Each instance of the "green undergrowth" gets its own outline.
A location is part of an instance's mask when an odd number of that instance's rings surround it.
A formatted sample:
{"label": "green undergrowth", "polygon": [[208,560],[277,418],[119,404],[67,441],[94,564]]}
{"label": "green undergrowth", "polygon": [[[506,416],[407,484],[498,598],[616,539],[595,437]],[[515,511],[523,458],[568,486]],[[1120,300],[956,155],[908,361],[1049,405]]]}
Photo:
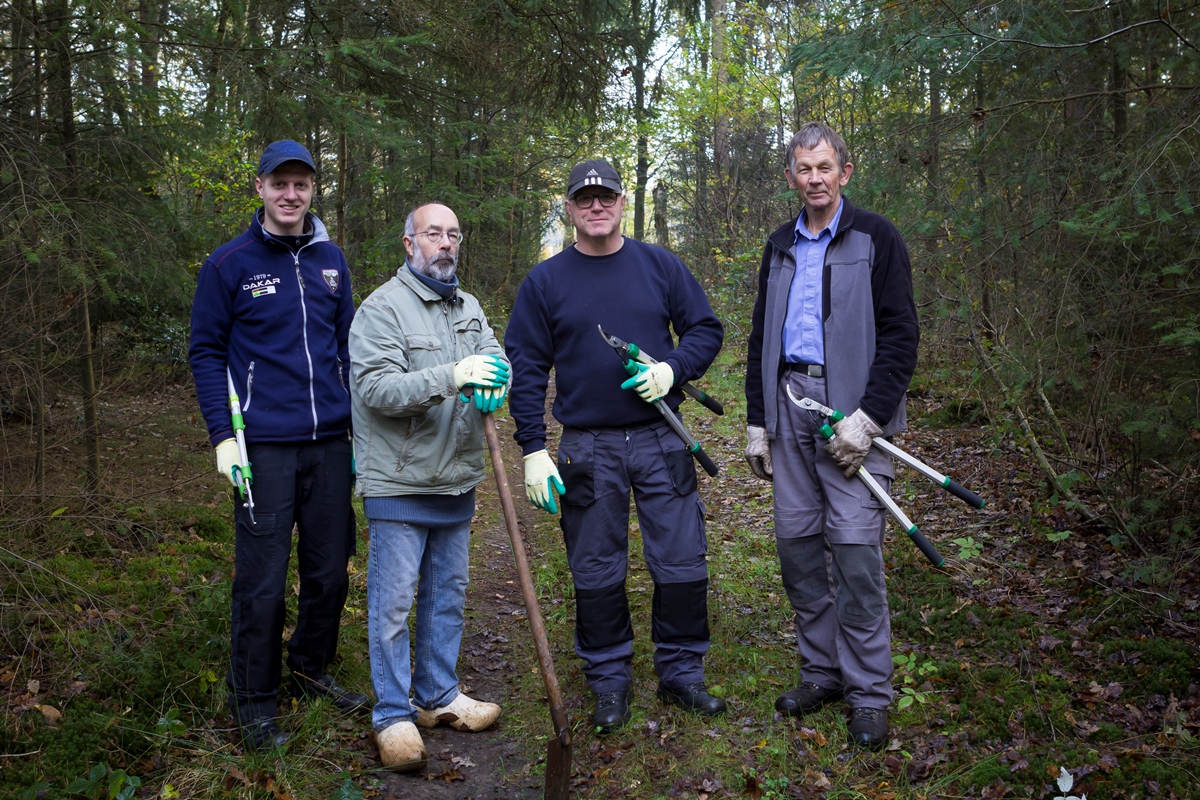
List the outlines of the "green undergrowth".
{"label": "green undergrowth", "polygon": [[[776,714],[773,700],[799,679],[792,611],[781,586],[775,552],[769,487],[751,476],[744,462],[743,344],[728,345],[700,384],[725,404],[726,416],[717,418],[686,402],[686,422],[722,468],[720,479],[700,481],[708,515],[711,647],[705,666],[709,687],[729,702],[729,714],[717,720],[697,718],[658,701],[649,633],[652,584],[641,559],[636,523],[631,536],[630,597],[636,635],[631,726],[599,737],[588,725],[593,701],[571,652],[573,604],[563,601],[546,615],[576,735],[576,793],[581,797],[933,798],[946,796],[1049,797],[1060,794],[1054,781],[1063,767],[1077,776],[1074,792],[1094,797],[1142,797],[1150,784],[1164,797],[1191,797],[1199,783],[1197,729],[1178,723],[1187,700],[1196,703],[1196,643],[1156,634],[1154,602],[1134,592],[1121,592],[1072,566],[1070,575],[1045,571],[1035,582],[1029,565],[1060,555],[1037,526],[1008,526],[1017,515],[977,516],[912,473],[899,468],[893,495],[916,510],[922,529],[949,559],[945,568],[935,570],[890,521],[886,551],[897,697],[891,713],[891,745],[882,753],[864,753],[848,746],[844,704],[834,704],[797,722]],[[569,599],[570,576],[563,557],[547,558],[536,573],[544,596]],[[940,412],[916,424],[934,428],[980,422],[975,403],[942,403]],[[556,520],[541,515],[530,532],[531,545],[555,554],[560,542]],[[978,545],[960,558],[963,526],[972,526]],[[519,693],[539,694],[537,675],[525,675]]]}
{"label": "green undergrowth", "polygon": [[[272,794],[250,779],[229,781],[231,767],[244,777],[268,769],[273,787],[296,797],[328,797],[342,781],[321,764],[342,745],[330,746],[331,736],[358,742],[360,730],[340,732],[345,719],[322,702],[295,706],[283,700],[284,726],[297,735],[286,764],[240,751],[224,701],[234,543],[229,493],[209,478],[211,451],[194,419],[168,408],[142,422],[159,435],[143,438],[134,464],[124,465],[117,458],[105,466],[110,498],[90,508],[75,500],[38,518],[0,518],[0,556],[5,578],[0,583],[0,685],[9,702],[0,729],[0,796],[42,798],[93,797],[266,797]],[[339,678],[348,685],[369,685],[365,638],[365,557],[357,557],[346,618],[361,625],[344,625]],[[138,475],[185,476],[171,491],[152,493]],[[296,622],[294,597],[285,624]]]}

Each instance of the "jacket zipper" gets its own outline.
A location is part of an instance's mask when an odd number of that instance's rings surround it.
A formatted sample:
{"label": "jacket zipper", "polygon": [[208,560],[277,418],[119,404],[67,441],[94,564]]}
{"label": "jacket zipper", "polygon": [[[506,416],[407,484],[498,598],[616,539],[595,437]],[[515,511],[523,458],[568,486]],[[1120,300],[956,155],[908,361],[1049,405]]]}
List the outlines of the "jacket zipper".
{"label": "jacket zipper", "polygon": [[243,407],[243,411],[249,411],[252,398],[252,390],[254,375],[254,369],[255,363],[252,359],[249,364],[247,372],[246,391],[246,401]]}
{"label": "jacket zipper", "polygon": [[302,247],[293,253],[295,271],[300,291],[300,303],[302,312],[303,338],[304,349],[309,373],[309,393],[313,422],[313,429],[312,440],[317,439],[318,423],[318,417],[315,402],[314,375],[311,355],[309,349],[307,330],[307,309],[305,301],[305,286],[300,269],[300,251],[304,248]]}

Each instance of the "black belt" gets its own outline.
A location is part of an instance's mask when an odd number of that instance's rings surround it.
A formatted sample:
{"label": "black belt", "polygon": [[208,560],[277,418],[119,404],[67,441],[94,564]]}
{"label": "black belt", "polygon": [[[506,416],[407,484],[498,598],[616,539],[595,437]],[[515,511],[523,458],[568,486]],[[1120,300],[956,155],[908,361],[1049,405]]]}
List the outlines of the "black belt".
{"label": "black belt", "polygon": [[785,366],[788,370],[801,373],[811,377],[819,378],[824,377],[824,366],[819,364],[812,364],[793,362],[786,362]]}

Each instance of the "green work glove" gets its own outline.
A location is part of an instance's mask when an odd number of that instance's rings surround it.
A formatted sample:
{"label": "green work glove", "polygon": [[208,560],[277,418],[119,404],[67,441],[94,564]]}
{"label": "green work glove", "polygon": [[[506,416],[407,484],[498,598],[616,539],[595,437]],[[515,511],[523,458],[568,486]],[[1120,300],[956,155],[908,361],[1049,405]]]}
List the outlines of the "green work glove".
{"label": "green work glove", "polygon": [[747,426],[747,443],[745,451],[745,456],[754,475],[765,481],[771,481],[773,473],[770,448],[765,429],[757,426]]}
{"label": "green work glove", "polygon": [[[478,410],[482,413],[492,413],[502,406],[507,394],[507,386],[502,386],[495,388],[473,388],[473,399]],[[465,402],[470,402],[471,398],[461,393],[460,398]]]}
{"label": "green work glove", "polygon": [[847,478],[852,477],[858,470],[871,448],[873,438],[882,435],[882,429],[860,408],[851,415],[835,423],[833,427],[835,436],[826,442],[824,449],[832,456],[839,466],[844,468],[844,473]]}
{"label": "green work glove", "polygon": [[543,449],[524,456],[525,487],[527,496],[532,504],[552,514],[558,511],[555,492],[560,496],[565,490],[559,472],[547,451]]}
{"label": "green work glove", "polygon": [[239,449],[235,438],[228,438],[217,444],[215,448],[218,472],[236,488],[237,484],[234,475],[234,468],[240,468],[240,458]]}
{"label": "green work glove", "polygon": [[456,363],[453,370],[456,387],[461,390],[465,385],[488,388],[495,388],[507,385],[509,377],[509,367],[503,360],[493,355],[471,355]]}
{"label": "green work glove", "polygon": [[649,366],[638,363],[634,365],[639,369],[636,374],[621,384],[621,389],[634,389],[643,400],[649,403],[654,403],[664,398],[674,384],[674,374],[672,369],[666,362],[659,362]]}

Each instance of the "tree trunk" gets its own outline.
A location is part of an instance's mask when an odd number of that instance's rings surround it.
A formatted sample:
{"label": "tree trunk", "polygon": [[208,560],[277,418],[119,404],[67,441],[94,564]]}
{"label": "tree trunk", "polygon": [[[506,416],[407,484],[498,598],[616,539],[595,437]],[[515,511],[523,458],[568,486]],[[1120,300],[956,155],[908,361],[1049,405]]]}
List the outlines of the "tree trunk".
{"label": "tree trunk", "polygon": [[653,190],[654,218],[657,244],[663,247],[669,247],[668,211],[667,206],[667,187],[660,181]]}
{"label": "tree trunk", "polygon": [[718,216],[719,226],[718,236],[722,242],[731,234],[732,224],[730,202],[732,194],[731,179],[729,171],[730,121],[725,108],[724,90],[728,82],[728,72],[726,50],[726,20],[727,0],[713,0],[711,21],[712,49],[712,65],[716,95],[714,107],[713,147],[716,184],[715,195],[715,210]]}

